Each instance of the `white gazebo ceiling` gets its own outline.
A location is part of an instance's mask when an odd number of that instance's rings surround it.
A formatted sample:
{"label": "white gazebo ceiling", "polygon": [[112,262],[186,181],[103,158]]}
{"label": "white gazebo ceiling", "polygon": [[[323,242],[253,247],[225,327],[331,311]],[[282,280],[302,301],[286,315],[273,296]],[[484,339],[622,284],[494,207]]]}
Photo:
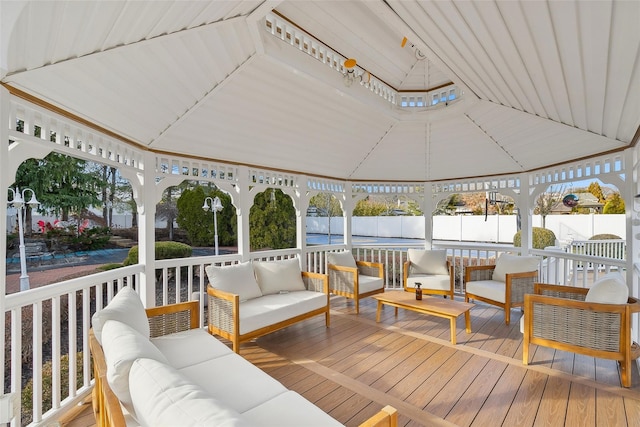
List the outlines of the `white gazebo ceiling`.
{"label": "white gazebo ceiling", "polygon": [[[407,181],[435,180],[521,172],[621,149],[636,143],[640,132],[640,1],[460,1],[364,0],[360,1],[211,1],[72,1],[0,2],[0,76],[4,84],[75,114],[152,150],[350,180]],[[346,87],[341,74],[266,31],[265,16],[271,13],[297,27],[342,56],[357,59],[358,65],[397,91],[427,91],[453,83],[462,94],[457,102],[435,108],[399,108],[357,83]]]}

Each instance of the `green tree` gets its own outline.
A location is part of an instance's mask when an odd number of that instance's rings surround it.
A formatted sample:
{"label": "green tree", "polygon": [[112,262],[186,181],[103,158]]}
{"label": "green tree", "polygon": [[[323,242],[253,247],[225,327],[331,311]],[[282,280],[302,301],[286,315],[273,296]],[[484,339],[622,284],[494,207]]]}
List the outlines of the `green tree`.
{"label": "green tree", "polygon": [[250,222],[250,245],[252,250],[269,249],[278,249],[291,248],[296,246],[296,212],[290,197],[277,189],[269,189],[256,195],[254,199],[254,203],[250,211],[249,224]]}
{"label": "green tree", "polygon": [[620,195],[620,193],[613,193],[608,197],[603,209],[603,214],[623,214],[626,212],[624,199]]}
{"label": "green tree", "polygon": [[383,203],[373,200],[368,197],[364,199],[357,202],[353,212],[353,216],[379,216],[387,212],[387,204]]}
{"label": "green tree", "polygon": [[86,161],[57,153],[51,153],[42,159],[30,159],[24,162],[17,171],[15,185],[22,189],[28,187],[34,190],[40,203],[39,211],[52,213],[60,216],[63,221],[68,221],[70,214],[74,213],[80,215],[88,208],[102,206],[102,202],[98,196],[107,183],[103,181],[99,173],[90,170]]}
{"label": "green tree", "polygon": [[222,210],[216,214],[217,218],[219,245],[224,246],[235,246],[237,242],[237,219],[234,206],[232,205],[230,196],[218,189],[210,190],[200,186],[190,189],[185,189],[177,201],[178,214],[176,220],[179,227],[185,230],[190,241],[193,246],[213,246],[215,233],[212,210],[206,211],[202,208],[206,197],[219,197],[223,206]]}
{"label": "green tree", "polygon": [[598,182],[594,181],[594,182],[590,183],[588,187],[587,191],[596,197],[600,203],[604,203],[605,201],[605,197],[603,192]]}

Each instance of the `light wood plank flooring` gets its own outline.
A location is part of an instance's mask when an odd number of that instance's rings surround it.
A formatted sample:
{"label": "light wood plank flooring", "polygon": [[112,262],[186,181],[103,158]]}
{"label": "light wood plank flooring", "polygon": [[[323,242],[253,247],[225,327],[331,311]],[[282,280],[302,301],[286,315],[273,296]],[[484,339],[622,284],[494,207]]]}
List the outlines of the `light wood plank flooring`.
{"label": "light wood plank flooring", "polygon": [[[375,322],[376,302],[370,298],[361,302],[359,315],[355,315],[352,303],[341,297],[332,297],[331,328],[324,328],[324,318],[311,319],[243,345],[240,353],[289,388],[298,392],[347,426],[356,426],[388,403],[399,410],[400,426],[563,426],[640,426],[640,378],[634,364],[632,389],[620,387],[618,363],[535,346],[530,351],[534,361],[526,367],[522,363],[522,337],[519,331],[520,311],[512,310],[512,325],[505,326],[502,310],[479,303],[471,311],[472,334],[464,331],[464,317],[459,318],[457,324],[457,346],[450,345],[449,320],[400,310],[396,318],[393,308],[384,307],[380,323]],[[87,417],[68,424],[75,427],[93,425]]]}

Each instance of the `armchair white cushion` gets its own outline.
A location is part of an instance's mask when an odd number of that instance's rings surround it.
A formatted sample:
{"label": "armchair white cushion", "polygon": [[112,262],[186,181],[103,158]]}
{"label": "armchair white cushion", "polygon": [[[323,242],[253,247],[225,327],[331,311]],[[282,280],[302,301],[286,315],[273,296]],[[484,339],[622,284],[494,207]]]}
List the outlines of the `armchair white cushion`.
{"label": "armchair white cushion", "polygon": [[524,256],[505,254],[501,254],[496,262],[492,277],[492,280],[502,282],[506,282],[506,274],[515,273],[534,271],[538,269],[540,259],[535,256]]}
{"label": "armchair white cushion", "polygon": [[254,262],[253,265],[258,284],[261,290],[263,295],[277,294],[281,291],[305,291],[306,288],[302,279],[300,266],[297,258],[290,258],[292,259],[262,262]]}
{"label": "armchair white cushion", "polygon": [[220,267],[212,265],[205,268],[210,284],[214,288],[239,295],[240,301],[244,301],[263,296],[262,292],[256,280],[252,264],[250,261],[229,266],[224,266]]}
{"label": "armchair white cushion", "polygon": [[150,336],[150,330],[145,309],[139,296],[135,290],[129,286],[125,286],[117,293],[105,308],[95,313],[92,318],[92,327],[96,338],[101,345],[102,343],[102,331],[105,324],[108,320],[116,320],[124,323],[128,325],[139,332],[148,339]]}
{"label": "armchair white cushion", "polygon": [[408,257],[411,262],[411,273],[431,275],[449,275],[449,270],[447,267],[447,255],[446,250],[430,250],[408,249]]}
{"label": "armchair white cushion", "polygon": [[407,249],[408,260],[404,266],[404,290],[410,292],[415,292],[416,284],[420,282],[423,293],[449,296],[452,300],[454,297],[454,286],[453,269],[447,259],[447,254],[446,250]]}
{"label": "armchair white cushion", "polygon": [[629,296],[629,290],[623,277],[620,273],[615,272],[607,274],[596,280],[587,293],[585,297],[585,302],[592,302],[608,304],[626,304]]}

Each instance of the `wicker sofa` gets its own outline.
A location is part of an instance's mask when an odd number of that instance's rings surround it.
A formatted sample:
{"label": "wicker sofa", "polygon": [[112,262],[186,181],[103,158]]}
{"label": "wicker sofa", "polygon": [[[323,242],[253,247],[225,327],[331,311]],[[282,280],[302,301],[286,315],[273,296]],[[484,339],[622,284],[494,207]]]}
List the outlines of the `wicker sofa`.
{"label": "wicker sofa", "polygon": [[625,295],[617,301],[596,302],[586,297],[591,289],[566,286],[536,283],[532,294],[528,294],[524,296],[523,347],[523,364],[529,364],[529,345],[533,344],[599,358],[618,360],[622,386],[631,388],[631,363],[640,356],[640,345],[631,342],[631,314],[640,312],[640,302],[635,298]]}
{"label": "wicker sofa", "polygon": [[[195,301],[144,310],[136,292],[125,286],[107,307],[94,315],[89,344],[93,358],[94,378],[93,405],[97,426],[155,426],[164,425],[199,426],[212,425],[229,427],[258,426],[338,426],[342,425],[299,394],[290,390],[233,351],[202,328],[198,328],[199,303]],[[393,408],[387,407],[361,425],[367,426],[396,427],[397,415]]]}
{"label": "wicker sofa", "polygon": [[326,326],[330,327],[330,317],[328,279],[327,275],[301,271],[297,258],[276,261],[248,262],[223,267],[209,266],[205,269],[209,279],[207,291],[208,322],[209,332],[231,341],[235,352],[239,352],[241,343],[278,330],[317,315],[324,315]]}

